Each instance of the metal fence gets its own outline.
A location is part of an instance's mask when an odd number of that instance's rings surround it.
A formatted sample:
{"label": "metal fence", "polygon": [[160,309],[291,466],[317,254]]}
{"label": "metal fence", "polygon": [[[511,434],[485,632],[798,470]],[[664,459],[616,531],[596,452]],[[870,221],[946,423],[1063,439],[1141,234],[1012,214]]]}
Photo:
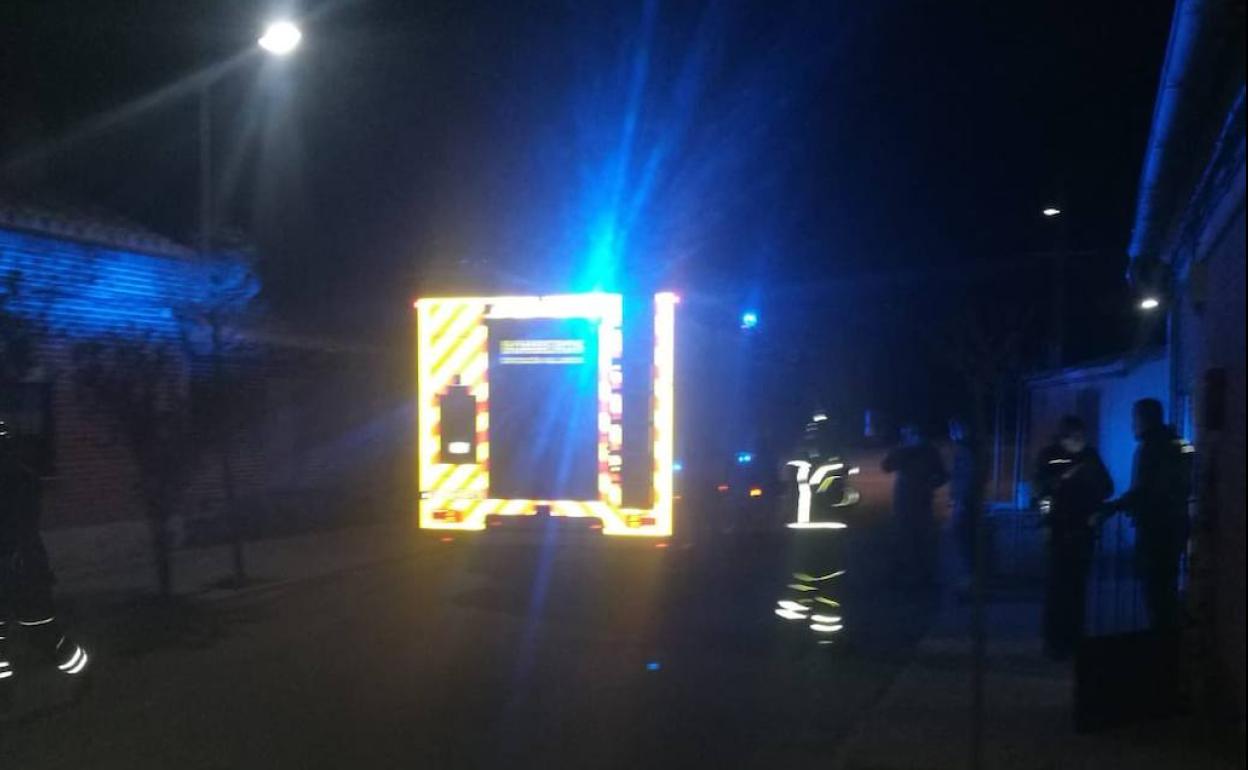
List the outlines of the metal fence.
{"label": "metal fence", "polygon": [[[1096,636],[1146,629],[1148,620],[1135,563],[1135,528],[1130,518],[1124,515],[1114,515],[1101,525],[1095,544],[1089,573],[1086,613],[1086,634]],[[1000,509],[989,512],[990,549],[988,575],[995,586],[1007,588],[1031,588],[1038,594],[1042,592],[1047,572],[1047,549],[1041,514],[1030,510]],[[1180,566],[1180,588],[1186,585],[1188,566],[1186,555]]]}
{"label": "metal fence", "polygon": [[1046,573],[1046,550],[1041,515],[1033,510],[1000,507],[989,511],[987,517],[989,543],[987,573],[992,584],[1002,587],[1041,589]]}

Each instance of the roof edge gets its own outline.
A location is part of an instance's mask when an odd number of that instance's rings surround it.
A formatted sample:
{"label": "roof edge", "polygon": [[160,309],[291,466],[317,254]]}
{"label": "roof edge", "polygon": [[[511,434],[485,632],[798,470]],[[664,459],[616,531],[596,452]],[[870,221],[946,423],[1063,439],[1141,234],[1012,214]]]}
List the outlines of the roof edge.
{"label": "roof edge", "polygon": [[1024,376],[1023,381],[1029,386],[1042,386],[1065,383],[1077,382],[1104,376],[1123,376],[1139,366],[1165,360],[1167,351],[1163,348],[1147,348],[1139,352],[1107,358],[1098,359],[1058,369],[1043,370]]}
{"label": "roof edge", "polygon": [[133,251],[174,258],[193,258],[196,253],[193,249],[156,233],[122,223],[83,216],[35,205],[10,203],[0,206],[0,228],[49,238],[73,241],[87,245]]}
{"label": "roof edge", "polygon": [[1193,115],[1203,106],[1200,102],[1210,95],[1202,91],[1209,83],[1200,75],[1217,61],[1217,52],[1209,43],[1220,31],[1232,6],[1223,0],[1180,0],[1176,4],[1162,67],[1139,184],[1133,224],[1127,252],[1132,261],[1158,256],[1170,231],[1171,217],[1182,174],[1180,153],[1190,152]]}

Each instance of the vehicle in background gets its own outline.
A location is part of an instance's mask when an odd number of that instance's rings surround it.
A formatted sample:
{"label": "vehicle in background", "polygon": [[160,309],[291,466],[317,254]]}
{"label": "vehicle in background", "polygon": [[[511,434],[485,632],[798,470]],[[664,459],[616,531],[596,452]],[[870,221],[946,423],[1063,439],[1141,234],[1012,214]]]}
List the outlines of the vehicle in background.
{"label": "vehicle in background", "polygon": [[721,532],[779,531],[783,529],[843,529],[844,512],[860,501],[861,495],[851,482],[860,469],[850,462],[835,440],[833,426],[823,411],[817,411],[804,429],[797,451],[790,457],[775,456],[765,451],[741,450],[715,463],[718,471],[700,483],[711,488],[698,490],[698,497],[710,501],[704,523]]}

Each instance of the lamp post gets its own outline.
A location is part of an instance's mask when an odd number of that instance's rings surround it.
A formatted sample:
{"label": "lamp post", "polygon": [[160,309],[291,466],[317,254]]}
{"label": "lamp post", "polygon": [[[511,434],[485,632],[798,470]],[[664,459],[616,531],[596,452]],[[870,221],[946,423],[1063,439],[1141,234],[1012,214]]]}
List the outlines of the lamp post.
{"label": "lamp post", "polygon": [[[199,150],[199,231],[197,250],[202,261],[207,265],[212,251],[212,233],[214,226],[214,191],[212,162],[211,77],[205,77],[200,84],[198,92]],[[235,584],[240,586],[246,578],[243,526],[238,513],[232,462],[232,439],[229,425],[223,425],[219,444],[222,486],[231,532],[232,558]],[[257,42],[260,49],[270,56],[282,57],[291,54],[299,45],[302,35],[297,26],[287,20],[270,23]],[[210,308],[208,321],[211,337],[210,352],[215,399],[222,399],[226,380],[221,341],[223,321],[214,308]]]}
{"label": "lamp post", "polygon": [[1047,219],[1056,221],[1057,230],[1054,243],[1051,294],[1050,338],[1048,355],[1050,367],[1056,369],[1062,366],[1064,354],[1065,321],[1066,219],[1061,208],[1054,204],[1042,209],[1041,214]]}
{"label": "lamp post", "polygon": [[[212,230],[214,225],[212,168],[211,77],[204,77],[198,91],[199,151],[199,235],[197,247],[200,255],[206,258],[212,249]],[[280,58],[292,54],[302,42],[302,32],[296,24],[285,19],[268,23],[256,45],[267,55]]]}

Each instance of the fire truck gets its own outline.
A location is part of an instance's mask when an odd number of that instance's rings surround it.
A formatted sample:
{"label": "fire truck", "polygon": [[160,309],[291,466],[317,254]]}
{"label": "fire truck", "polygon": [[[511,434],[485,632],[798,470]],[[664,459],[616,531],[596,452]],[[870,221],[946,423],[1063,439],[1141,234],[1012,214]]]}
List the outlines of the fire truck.
{"label": "fire truck", "polygon": [[675,320],[679,297],[669,291],[640,297],[598,292],[532,296],[428,297],[415,301],[416,340],[418,527],[443,533],[477,532],[540,520],[556,520],[610,537],[669,538],[675,530]]}

